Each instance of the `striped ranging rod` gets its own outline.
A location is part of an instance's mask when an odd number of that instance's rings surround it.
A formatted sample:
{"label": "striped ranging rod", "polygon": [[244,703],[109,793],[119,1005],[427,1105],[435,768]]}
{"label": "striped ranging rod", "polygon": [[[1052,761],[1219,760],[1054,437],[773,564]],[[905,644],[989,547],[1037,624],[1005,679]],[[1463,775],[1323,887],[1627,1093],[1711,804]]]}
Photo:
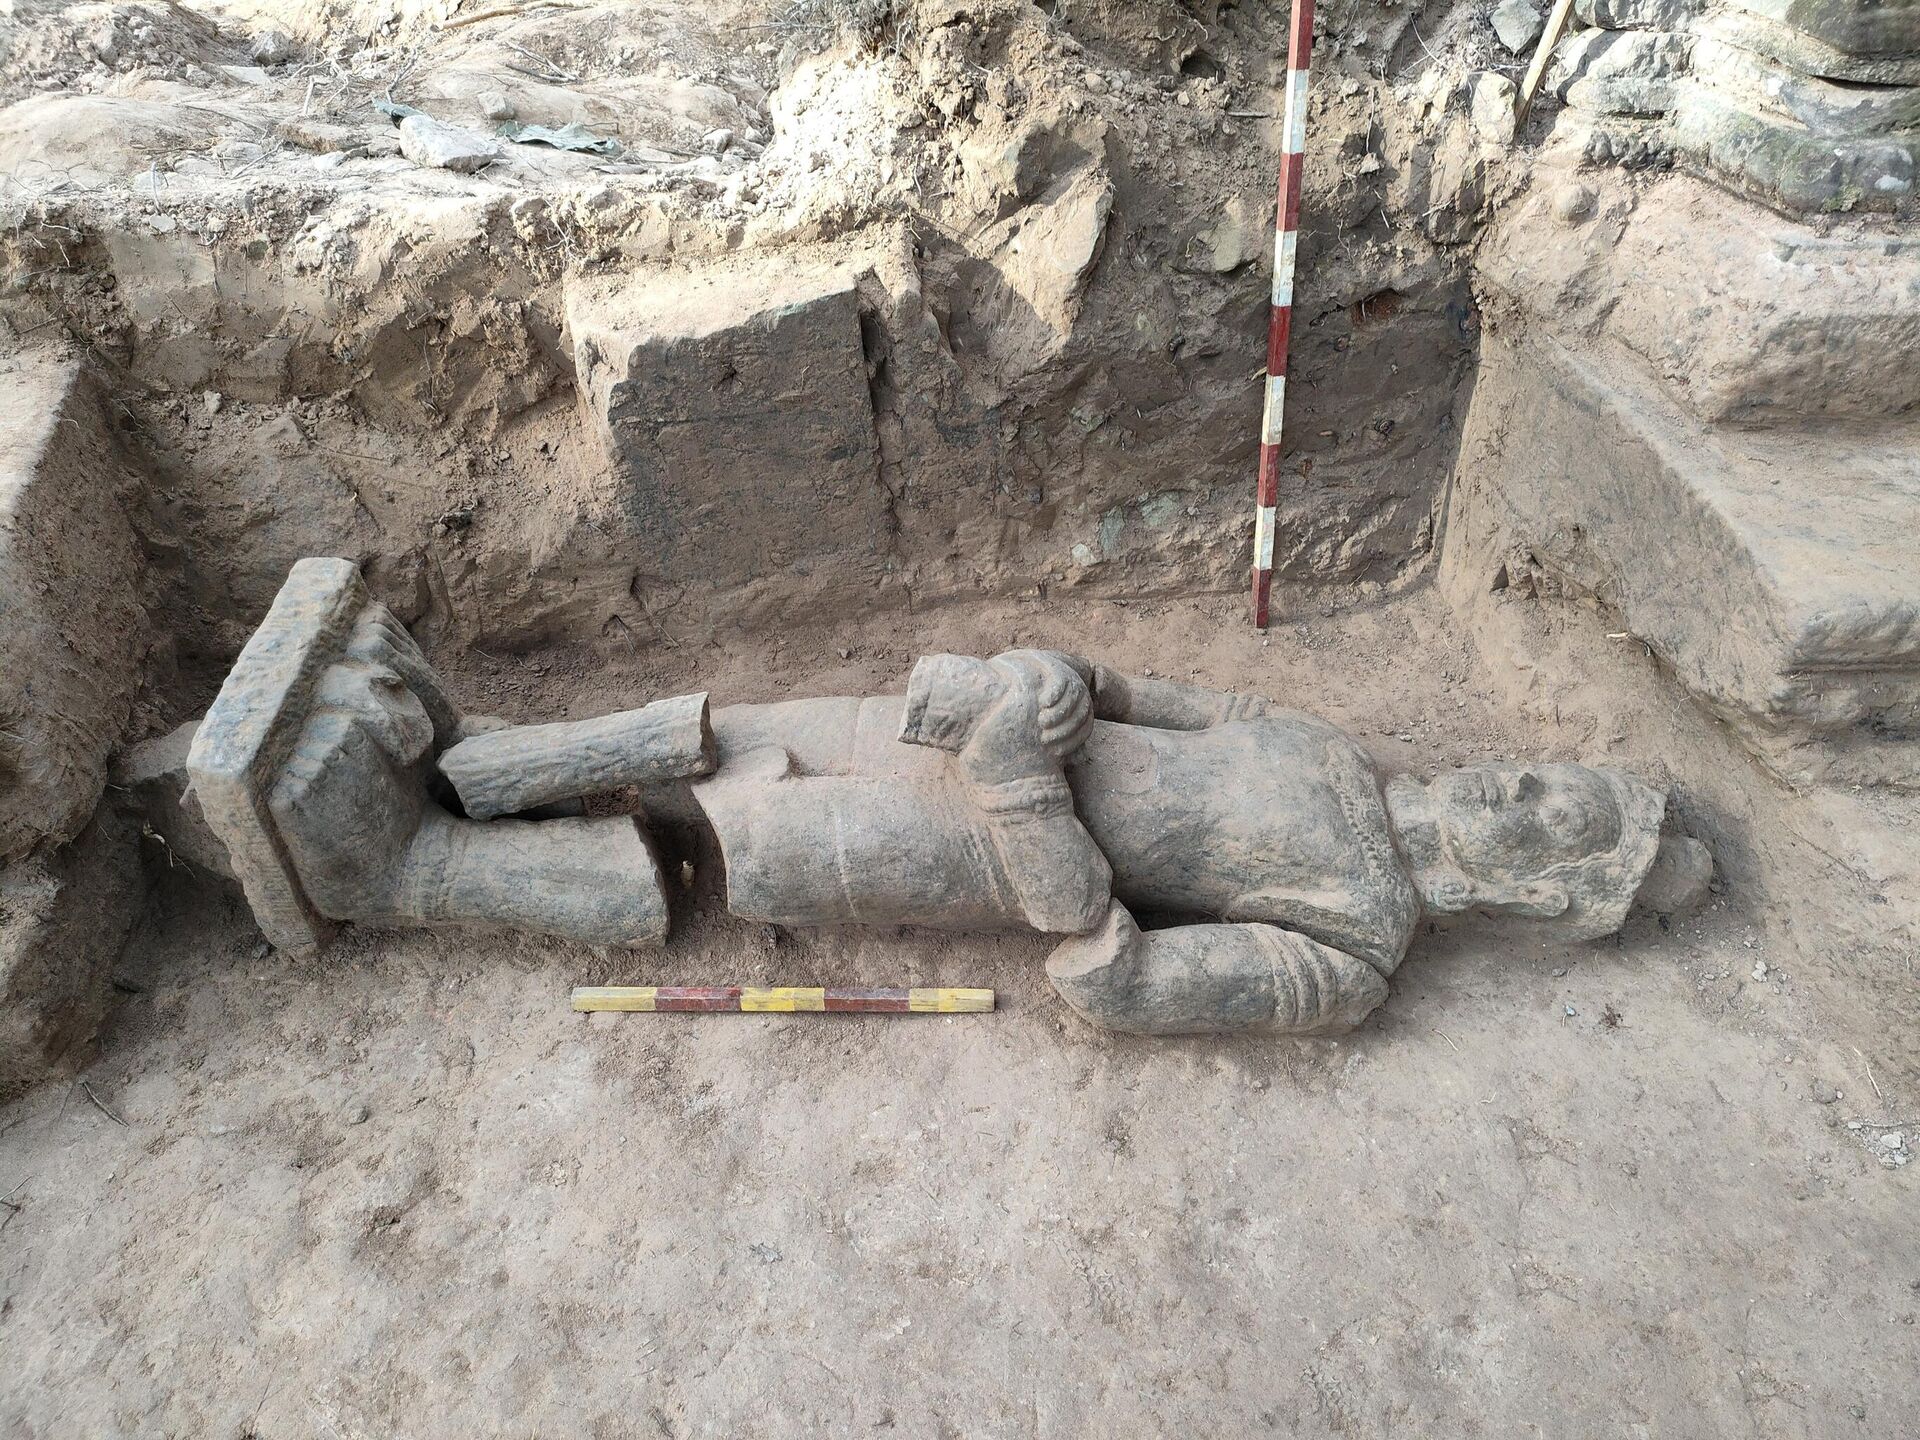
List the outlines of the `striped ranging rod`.
{"label": "striped ranging rod", "polygon": [[943,987],[888,988],[709,986],[683,987],[657,986],[574,987],[570,1007],[576,1011],[731,1013],[851,1013],[930,1014],[982,1013],[994,1010],[995,992],[990,989]]}
{"label": "striped ranging rod", "polygon": [[1257,496],[1253,582],[1254,625],[1261,630],[1268,627],[1271,576],[1273,567],[1282,429],[1298,229],[1314,0],[1292,0],[1287,83],[1278,184],[1275,251]]}

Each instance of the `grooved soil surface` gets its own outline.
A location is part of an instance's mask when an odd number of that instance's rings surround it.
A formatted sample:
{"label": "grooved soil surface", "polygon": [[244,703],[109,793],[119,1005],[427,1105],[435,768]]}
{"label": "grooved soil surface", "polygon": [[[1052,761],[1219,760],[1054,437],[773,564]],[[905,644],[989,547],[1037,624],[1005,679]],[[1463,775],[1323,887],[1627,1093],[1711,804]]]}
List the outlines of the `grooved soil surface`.
{"label": "grooved soil surface", "polygon": [[[1880,1163],[1887,1129],[1846,1123],[1919,1119],[1909,1013],[1771,903],[1777,870],[1737,865],[1707,912],[1590,947],[1464,925],[1420,939],[1384,1006],[1354,1038],[1319,1042],[1114,1040],[1075,1023],[1045,986],[1042,942],[870,932],[778,933],[718,916],[714,867],[700,855],[676,936],[661,954],[618,958],[512,936],[353,933],[311,965],[266,955],[241,905],[189,879],[165,884],[119,970],[125,994],[85,1082],[41,1091],[0,1114],[0,1430],[19,1436],[1228,1436],[1910,1436],[1920,1431],[1915,1171]],[[1258,690],[1349,725],[1390,764],[1429,767],[1492,753],[1591,756],[1682,774],[1705,753],[1649,716],[1626,728],[1569,711],[1557,728],[1502,710],[1431,594],[1415,591],[1376,609],[1290,620],[1262,647],[1233,596],[1163,605],[1011,605],[851,622],[838,632],[649,652],[468,659],[447,671],[472,705],[524,720],[582,716],[704,684],[719,702],[894,688],[918,652],[1046,642],[1160,674]],[[964,1017],[576,1016],[565,1008],[570,984],[613,981],[992,984],[1000,1010]]]}

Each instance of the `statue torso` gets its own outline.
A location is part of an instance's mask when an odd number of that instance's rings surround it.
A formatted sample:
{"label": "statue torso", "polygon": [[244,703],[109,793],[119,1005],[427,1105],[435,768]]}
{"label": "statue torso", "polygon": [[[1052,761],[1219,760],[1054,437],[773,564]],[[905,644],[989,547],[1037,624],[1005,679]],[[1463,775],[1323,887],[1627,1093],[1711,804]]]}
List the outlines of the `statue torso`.
{"label": "statue torso", "polygon": [[[1098,722],[1067,770],[1080,819],[1113,866],[1115,896],[1138,911],[1279,925],[1353,954],[1390,974],[1419,918],[1418,901],[1394,851],[1378,784],[1367,756],[1342,731],[1307,714],[1284,711],[1192,732]],[[947,755],[898,742],[900,696],[727,707],[712,716],[721,761],[716,775],[692,787],[728,855],[730,904],[737,912],[786,924],[914,923],[946,928],[989,929],[1019,925],[1019,912],[983,831],[948,781]]]}
{"label": "statue torso", "polygon": [[1279,711],[1191,732],[1098,722],[1067,770],[1079,815],[1113,866],[1115,895],[1133,910],[1281,925],[1364,959],[1386,974],[1396,966],[1419,918],[1419,902],[1393,845],[1377,777],[1366,754],[1340,729],[1302,712]]}

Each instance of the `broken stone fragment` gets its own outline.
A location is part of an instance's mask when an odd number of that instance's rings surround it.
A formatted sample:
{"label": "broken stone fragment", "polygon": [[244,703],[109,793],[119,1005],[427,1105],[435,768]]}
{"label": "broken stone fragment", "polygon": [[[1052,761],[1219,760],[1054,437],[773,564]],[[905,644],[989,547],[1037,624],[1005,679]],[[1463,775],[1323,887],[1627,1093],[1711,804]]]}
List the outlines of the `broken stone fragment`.
{"label": "broken stone fragment", "polygon": [[406,158],[419,165],[446,169],[459,173],[474,173],[500,158],[500,148],[484,136],[421,114],[412,114],[402,119],[399,126],[400,148]]}
{"label": "broken stone fragment", "polygon": [[287,35],[275,29],[267,29],[256,33],[249,48],[249,57],[259,65],[270,67],[284,64],[293,59],[297,49]]}
{"label": "broken stone fragment", "polygon": [[1704,843],[1691,837],[1671,835],[1662,838],[1652,866],[1636,893],[1635,902],[1637,907],[1665,915],[1679,914],[1696,908],[1706,900],[1713,875],[1712,853]]}
{"label": "broken stone fragment", "polygon": [[1675,79],[1687,70],[1693,37],[1684,34],[1631,31],[1587,30],[1573,37],[1557,51],[1548,72],[1548,81],[1572,108],[1599,114],[1659,115],[1672,108]]}
{"label": "broken stone fragment", "polygon": [[1544,23],[1540,9],[1530,0],[1498,0],[1491,13],[1491,22],[1496,35],[1504,47],[1512,53],[1519,54],[1529,48],[1539,36]]}
{"label": "broken stone fragment", "polygon": [[624,787],[697,777],[711,772],[715,762],[706,693],[702,692],[591,720],[497,729],[465,739],[441,754],[437,767],[453,784],[469,817],[479,820],[520,813],[545,804]]}

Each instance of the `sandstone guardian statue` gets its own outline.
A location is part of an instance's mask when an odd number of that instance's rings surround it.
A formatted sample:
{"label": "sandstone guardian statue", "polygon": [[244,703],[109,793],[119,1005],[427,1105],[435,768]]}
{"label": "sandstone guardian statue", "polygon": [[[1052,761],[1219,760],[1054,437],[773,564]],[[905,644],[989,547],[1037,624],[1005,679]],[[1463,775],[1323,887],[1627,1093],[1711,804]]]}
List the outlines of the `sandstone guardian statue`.
{"label": "sandstone guardian statue", "polygon": [[1615,932],[1636,904],[1667,912],[1698,901],[1711,865],[1700,842],[1661,833],[1665,796],[1626,774],[1571,764],[1475,766],[1431,779],[1381,778],[1360,745],[1324,720],[1259,699],[1120,674],[1075,656],[1040,650],[921,658],[900,695],[710,708],[699,694],[589,721],[516,727],[464,715],[400,625],[367,592],[349,561],[300,561],[196,733],[187,763],[192,793],[270,939],[296,951],[318,948],[334,923],[494,925],[628,947],[664,939],[670,920],[660,870],[640,820],[561,813],[587,794],[638,786],[650,813],[678,814],[708,827],[724,860],[729,911],[784,926],[866,924],[1033,931],[1060,938],[1046,969],[1058,994],[1096,1026],[1149,1034],[1257,1029],[1302,1035],[1351,1028],[1377,1006],[1423,915],[1513,913],[1582,939]]}

